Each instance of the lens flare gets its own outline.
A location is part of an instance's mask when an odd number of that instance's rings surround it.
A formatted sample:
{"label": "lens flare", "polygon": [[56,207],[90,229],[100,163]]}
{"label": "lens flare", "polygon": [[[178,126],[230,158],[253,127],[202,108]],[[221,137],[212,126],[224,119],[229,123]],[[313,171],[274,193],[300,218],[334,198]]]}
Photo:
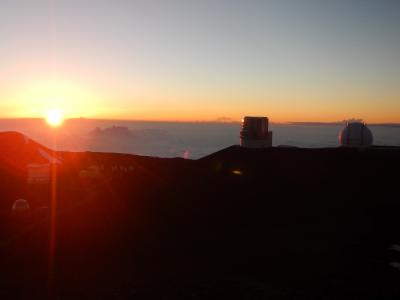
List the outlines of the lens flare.
{"label": "lens flare", "polygon": [[52,127],[57,127],[61,125],[63,123],[64,119],[63,112],[59,109],[53,108],[55,109],[51,109],[46,112],[46,122]]}

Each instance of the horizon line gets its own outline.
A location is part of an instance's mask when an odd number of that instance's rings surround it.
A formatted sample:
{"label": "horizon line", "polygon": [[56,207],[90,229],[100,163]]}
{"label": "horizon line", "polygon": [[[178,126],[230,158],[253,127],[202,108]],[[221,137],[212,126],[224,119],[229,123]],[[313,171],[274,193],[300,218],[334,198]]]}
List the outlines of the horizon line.
{"label": "horizon line", "polygon": [[[171,123],[204,123],[227,124],[241,124],[242,121],[234,120],[230,121],[208,120],[168,120],[146,119],[137,119],[115,118],[101,118],[79,117],[72,118],[65,118],[64,122],[80,120],[97,121],[105,121],[128,122],[138,122]],[[343,120],[341,121],[328,121],[324,122],[318,121],[287,121],[281,122],[273,121],[269,121],[269,124],[284,125],[338,125],[345,124],[352,120]],[[39,117],[0,117],[0,121],[7,121],[32,120],[36,120],[45,121],[45,118]],[[360,120],[360,122],[363,122],[368,125],[373,126],[400,126],[400,122],[377,122],[371,123]]]}

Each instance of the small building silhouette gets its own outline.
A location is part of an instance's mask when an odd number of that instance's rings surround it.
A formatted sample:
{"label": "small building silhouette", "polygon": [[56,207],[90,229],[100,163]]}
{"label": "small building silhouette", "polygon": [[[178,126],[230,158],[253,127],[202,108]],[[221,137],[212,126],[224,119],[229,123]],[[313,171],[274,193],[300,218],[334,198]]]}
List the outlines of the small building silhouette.
{"label": "small building silhouette", "polygon": [[240,133],[241,143],[241,147],[252,148],[261,148],[272,147],[272,131],[268,130],[269,121],[267,117],[257,117],[245,116],[242,122],[242,129]]}

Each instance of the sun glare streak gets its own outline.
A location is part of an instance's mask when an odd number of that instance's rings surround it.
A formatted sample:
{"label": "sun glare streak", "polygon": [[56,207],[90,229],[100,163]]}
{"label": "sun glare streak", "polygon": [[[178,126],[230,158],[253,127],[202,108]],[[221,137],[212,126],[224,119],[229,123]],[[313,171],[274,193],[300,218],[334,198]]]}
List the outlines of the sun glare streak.
{"label": "sun glare streak", "polygon": [[[56,247],[56,242],[57,210],[57,186],[58,182],[57,177],[57,164],[53,160],[51,167],[51,189],[50,194],[51,198],[50,209],[50,227],[49,246],[48,269],[48,288],[49,298],[53,297],[54,274],[54,270]],[[57,136],[54,132],[53,138],[52,153],[53,157],[56,157],[57,151]]]}

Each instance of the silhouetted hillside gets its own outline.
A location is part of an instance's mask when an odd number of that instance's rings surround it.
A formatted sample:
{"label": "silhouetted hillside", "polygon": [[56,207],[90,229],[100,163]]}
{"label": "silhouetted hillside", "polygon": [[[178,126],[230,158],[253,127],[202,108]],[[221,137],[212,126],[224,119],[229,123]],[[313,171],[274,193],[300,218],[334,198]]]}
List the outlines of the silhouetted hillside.
{"label": "silhouetted hillside", "polygon": [[[400,151],[396,149],[311,149],[291,148],[245,149],[233,146],[199,160],[167,159],[120,154],[84,152],[80,153],[62,152],[53,153],[61,163],[57,165],[56,249],[53,268],[48,265],[49,252],[50,212],[43,214],[43,207],[52,207],[50,183],[42,186],[28,185],[24,174],[11,171],[14,164],[23,169],[24,164],[43,161],[37,153],[38,148],[51,152],[15,133],[0,135],[1,178],[7,185],[2,184],[0,260],[1,268],[1,298],[39,299],[49,295],[55,299],[125,299],[129,298],[200,299],[379,299],[394,299],[400,295],[398,270],[389,264],[400,260],[400,253],[388,249],[400,243],[400,228],[397,173],[400,166]],[[11,205],[14,200],[21,197],[30,201],[32,214],[23,222],[12,216]]]}

